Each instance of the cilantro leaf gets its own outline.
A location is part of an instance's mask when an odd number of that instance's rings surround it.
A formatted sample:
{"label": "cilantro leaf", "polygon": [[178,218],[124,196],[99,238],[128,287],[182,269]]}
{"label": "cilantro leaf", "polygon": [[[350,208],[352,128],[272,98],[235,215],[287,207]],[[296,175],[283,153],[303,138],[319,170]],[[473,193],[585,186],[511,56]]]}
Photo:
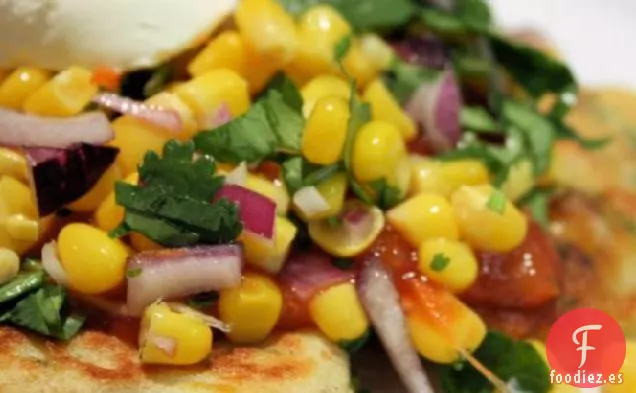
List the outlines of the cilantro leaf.
{"label": "cilantro leaf", "polygon": [[282,77],[278,77],[260,99],[254,103],[247,113],[217,128],[200,132],[194,138],[194,142],[198,150],[214,157],[221,162],[230,163],[239,163],[244,161],[248,163],[256,163],[272,156],[277,152],[282,151],[295,153],[299,151],[304,124],[304,118],[302,114],[302,100],[300,94],[292,82]]}
{"label": "cilantro leaf", "polygon": [[61,286],[47,284],[34,293],[30,295],[18,302],[10,313],[8,320],[12,323],[47,336],[67,340],[76,335],[82,326],[84,321],[84,317],[79,315],[66,315],[63,309],[66,299],[66,290]]}
{"label": "cilantro leaf", "polygon": [[371,336],[371,329],[367,329],[360,337],[350,340],[343,340],[338,342],[338,346],[349,353],[354,353],[361,349],[369,340]]}
{"label": "cilantro leaf", "polygon": [[192,307],[198,309],[206,309],[219,300],[219,293],[214,291],[208,292],[199,294],[192,296],[187,300],[187,304]]}
{"label": "cilantro leaf", "polygon": [[[530,343],[523,341],[515,341],[500,333],[490,331],[484,341],[474,354],[475,358],[506,383],[515,383],[522,391],[530,393],[548,393],[551,387],[548,368],[541,356]],[[445,393],[492,393],[494,389],[485,377],[469,364],[465,363],[464,367],[448,366],[439,366],[441,384]]]}
{"label": "cilantro leaf", "polygon": [[401,27],[410,19],[414,12],[415,8],[410,0],[368,0],[364,1],[356,0],[277,0],[292,14],[298,16],[311,7],[317,4],[327,4],[332,6],[344,16],[352,25],[357,30],[372,30],[397,27]]}
{"label": "cilantro leaf", "polygon": [[498,133],[501,131],[497,123],[487,111],[487,110],[481,107],[470,107],[466,106],[461,109],[460,116],[460,122],[462,127],[471,131],[489,133]]}
{"label": "cilantro leaf", "polygon": [[126,276],[130,278],[134,278],[139,276],[142,274],[143,270],[142,268],[138,267],[136,268],[135,268],[127,270],[126,275]]}
{"label": "cilantro leaf", "polygon": [[467,26],[474,31],[487,31],[490,29],[492,22],[492,18],[488,4],[482,0],[458,0],[456,3],[456,13],[463,22]]}
{"label": "cilantro leaf", "polygon": [[16,299],[39,288],[43,283],[45,278],[45,274],[43,270],[28,272],[22,272],[10,281],[0,286],[0,304]]}
{"label": "cilantro leaf", "polygon": [[303,98],[295,84],[282,72],[277,72],[269,83],[265,91],[266,92],[272,91],[272,90],[280,92],[285,103],[291,108],[298,111],[302,111],[303,102]]}
{"label": "cilantro leaf", "polygon": [[352,269],[354,265],[354,261],[352,259],[346,258],[334,258],[332,261],[332,265],[342,270],[350,270]]}
{"label": "cilantro leaf", "polygon": [[288,159],[282,163],[282,167],[283,179],[285,183],[286,188],[289,194],[292,195],[301,188],[303,187],[303,158],[298,156],[296,157],[292,157]]}
{"label": "cilantro leaf", "polygon": [[537,222],[546,229],[549,221],[549,198],[555,190],[543,188],[535,188],[521,198],[518,205],[528,208]]}
{"label": "cilantro leaf", "polygon": [[376,198],[376,204],[381,210],[386,210],[390,209],[400,203],[402,196],[402,192],[398,187],[387,184],[386,179],[379,179],[369,183],[370,188],[372,189]]}
{"label": "cilantro leaf", "polygon": [[504,213],[506,205],[506,198],[502,191],[498,189],[494,189],[491,194],[487,202],[487,208],[492,211],[496,213],[501,215]]}
{"label": "cilantro leaf", "polygon": [[142,234],[154,241],[165,246],[177,247],[191,245],[199,242],[213,244],[235,240],[242,228],[238,213],[238,206],[224,199],[214,202],[214,197],[223,183],[223,177],[214,176],[215,166],[213,159],[205,156],[194,159],[194,146],[192,142],[169,141],[165,144],[162,158],[153,152],[147,153],[139,169],[141,186],[119,182],[115,184],[115,198],[117,203],[126,209],[123,221],[118,228],[111,232],[111,236],[122,236],[129,232],[134,231]]}
{"label": "cilantro leaf", "polygon": [[505,68],[512,78],[532,96],[537,97],[547,93],[575,92],[578,90],[576,78],[570,69],[564,64],[541,51],[520,43],[515,43],[503,37],[494,34],[490,37],[494,55],[500,65]]}
{"label": "cilantro leaf", "polygon": [[410,64],[398,59],[393,62],[391,69],[384,77],[384,82],[395,98],[403,105],[408,101],[419,87],[426,82],[435,80],[442,73],[439,71],[425,68],[421,66]]}
{"label": "cilantro leaf", "polygon": [[352,44],[352,35],[346,35],[339,40],[336,44],[334,48],[334,59],[337,63],[341,63],[341,62],[346,56]]}
{"label": "cilantro leaf", "polygon": [[335,163],[337,164],[332,164],[321,167],[313,171],[306,176],[303,181],[303,186],[314,186],[316,185],[340,171],[342,167],[340,163]]}
{"label": "cilantro leaf", "polygon": [[429,265],[432,271],[440,272],[442,271],[447,267],[450,262],[450,258],[444,254],[441,253],[435,254]]}

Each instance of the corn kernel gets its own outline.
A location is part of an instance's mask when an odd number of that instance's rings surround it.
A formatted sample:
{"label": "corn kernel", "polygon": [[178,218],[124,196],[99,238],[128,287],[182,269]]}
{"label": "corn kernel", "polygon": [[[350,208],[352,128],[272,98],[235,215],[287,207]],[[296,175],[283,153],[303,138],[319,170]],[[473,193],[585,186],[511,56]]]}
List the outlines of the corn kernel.
{"label": "corn kernel", "polygon": [[282,66],[293,57],[297,47],[297,34],[295,22],[279,3],[273,0],[242,0],[239,5],[234,15],[235,21],[244,40],[258,52],[278,63]]}
{"label": "corn kernel", "polygon": [[262,275],[249,273],[244,276],[240,287],[220,291],[219,304],[219,311],[221,319],[230,325],[231,330],[228,334],[229,340],[234,343],[245,344],[253,344],[265,339],[273,329],[281,314],[283,303],[282,293],[274,281]]}
{"label": "corn kernel", "polygon": [[388,45],[386,41],[376,34],[369,34],[363,34],[360,38],[361,49],[364,54],[370,61],[373,67],[379,70],[384,71],[389,70],[394,58],[394,54],[392,48]]}
{"label": "corn kernel", "polygon": [[178,114],[182,125],[182,130],[176,135],[165,129],[151,124],[147,124],[148,126],[153,128],[154,133],[159,135],[163,134],[170,139],[175,138],[184,141],[190,140],[194,135],[198,129],[197,121],[193,112],[187,104],[180,97],[173,93],[169,92],[162,92],[152,96],[145,101],[146,104],[159,106],[159,107],[174,111]]}
{"label": "corn kernel", "polygon": [[299,28],[305,31],[314,33],[321,36],[322,39],[329,44],[330,51],[333,52],[333,47],[344,37],[350,34],[352,30],[351,26],[347,20],[334,8],[325,4],[321,4],[310,7],[299,19]]}
{"label": "corn kernel", "polygon": [[156,303],[146,308],[142,319],[139,339],[140,349],[140,359],[142,363],[147,364],[192,365],[202,361],[211,353],[213,342],[213,332],[200,318],[184,313],[178,313],[170,309],[168,305],[160,303]]}
{"label": "corn kernel", "polygon": [[451,203],[462,237],[473,247],[483,251],[506,252],[516,248],[524,239],[527,232],[527,217],[499,192],[499,195],[502,199],[502,210],[495,209],[488,204],[496,193],[492,186],[463,186],[453,193],[451,197]]}
{"label": "corn kernel", "polygon": [[375,120],[380,120],[389,122],[396,126],[400,131],[404,139],[408,141],[414,139],[417,134],[417,128],[415,123],[401,108],[399,104],[388,90],[381,79],[378,78],[368,85],[363,95],[363,100],[367,102],[371,105],[373,118]]}
{"label": "corn kernel", "polygon": [[20,67],[13,71],[0,85],[0,107],[8,108],[16,110],[22,109],[23,102],[48,81],[50,77],[49,73],[35,68],[27,67]]}
{"label": "corn kernel", "polygon": [[369,322],[365,312],[358,298],[354,285],[350,282],[346,282],[331,287],[314,296],[309,304],[309,312],[312,319],[324,334],[330,339],[335,342],[355,340],[363,335],[369,328]]}
{"label": "corn kernel", "polygon": [[245,65],[245,49],[243,41],[239,33],[235,31],[225,31],[220,34],[214,39],[202,50],[197,55],[188,65],[188,71],[194,78],[206,72],[216,69],[229,69],[234,71],[239,74],[244,75]]}
{"label": "corn kernel", "polygon": [[165,132],[157,133],[156,128],[142,121],[130,116],[121,116],[112,122],[112,126],[115,136],[114,140],[109,143],[109,145],[120,149],[116,162],[119,166],[124,176],[136,171],[138,166],[147,152],[151,150],[161,154],[164,145],[168,138]]}
{"label": "corn kernel", "polygon": [[[37,220],[37,210],[29,187],[11,176],[0,176],[0,247],[8,248],[20,255],[32,247],[36,243],[34,241],[24,240],[14,238],[11,233],[18,234],[23,233],[17,228],[11,227],[10,218],[17,215],[21,215],[30,220]],[[38,229],[43,233],[47,230],[53,221],[51,216],[41,219]],[[9,220],[9,225],[6,224]]]}
{"label": "corn kernel", "polygon": [[12,280],[18,273],[20,265],[20,258],[14,251],[7,248],[0,247],[0,286]]}
{"label": "corn kernel", "polygon": [[365,183],[383,179],[390,185],[398,187],[405,194],[410,182],[409,162],[404,141],[398,129],[390,123],[381,121],[371,121],[361,128],[355,138],[352,156],[352,167],[354,176],[358,182]]}
{"label": "corn kernel", "polygon": [[450,290],[455,293],[461,292],[473,284],[477,278],[478,272],[478,263],[471,249],[465,243],[455,240],[440,238],[433,238],[423,242],[419,249],[419,265],[421,272],[429,278],[446,286]]}
{"label": "corn kernel", "polygon": [[61,231],[58,238],[58,247],[61,265],[66,272],[69,282],[69,286],[81,293],[92,294],[104,293],[116,287],[124,281],[125,277],[126,262],[129,255],[128,249],[120,240],[110,238],[107,233],[99,229],[83,223],[73,223],[65,226]]}
{"label": "corn kernel", "polygon": [[339,77],[331,75],[321,75],[310,80],[301,90],[301,95],[303,98],[303,113],[305,117],[309,117],[312,112],[317,101],[326,96],[339,96],[344,98],[348,101],[350,99],[351,89],[349,84],[343,79]]}
{"label": "corn kernel", "polygon": [[4,70],[0,70],[0,85],[4,79],[9,75],[9,71]]}
{"label": "corn kernel", "polygon": [[15,214],[7,218],[4,225],[7,232],[11,237],[17,240],[31,242],[35,243],[38,239],[39,235],[39,224],[37,220],[28,218],[22,214]]}
{"label": "corn kernel", "polygon": [[373,62],[362,49],[360,42],[356,39],[354,39],[347,53],[342,61],[342,66],[347,73],[355,80],[358,87],[363,88],[365,87],[378,76],[380,70],[373,66]]}
{"label": "corn kernel", "polygon": [[[603,386],[603,393],[630,393],[636,391],[636,343],[632,340],[627,340],[626,345],[626,356],[623,365],[619,371],[622,375],[622,384],[608,384]],[[567,393],[565,392],[557,392],[560,393]]]}
{"label": "corn kernel", "polygon": [[512,201],[515,201],[527,194],[535,185],[535,180],[533,170],[533,166],[531,162],[526,159],[515,164],[511,167],[507,178],[501,189],[504,194]]}
{"label": "corn kernel", "polygon": [[130,243],[134,250],[138,252],[154,250],[158,250],[163,248],[162,246],[156,243],[147,237],[139,233],[134,232],[129,234]]}
{"label": "corn kernel", "polygon": [[433,192],[448,197],[459,187],[465,185],[485,185],[490,183],[488,170],[484,164],[476,160],[463,160],[444,162],[437,161],[418,156],[411,156],[411,181],[410,194],[412,195],[423,192]]}
{"label": "corn kernel", "polygon": [[281,66],[278,62],[266,56],[259,52],[247,43],[244,43],[245,49],[245,69],[243,75],[248,83],[250,94],[254,95],[259,93],[264,88]]}
{"label": "corn kernel", "polygon": [[23,182],[27,182],[27,176],[28,168],[26,158],[21,154],[8,148],[4,148],[0,147],[0,176],[5,175],[13,177]]}
{"label": "corn kernel", "polygon": [[318,100],[306,123],[301,144],[301,152],[309,162],[326,165],[335,163],[340,159],[347,134],[348,123],[350,115],[348,102],[343,97],[333,95],[324,97]]}
{"label": "corn kernel", "polygon": [[[112,190],[95,211],[94,218],[96,226],[104,231],[108,232],[116,228],[124,218],[125,211],[124,208],[116,204],[114,192]],[[138,182],[139,177],[137,172],[133,172],[124,179],[124,183],[136,185]]]}
{"label": "corn kernel", "polygon": [[328,210],[320,213],[319,217],[312,217],[315,218],[325,218],[339,214],[343,208],[348,182],[346,174],[342,173],[337,173],[321,181],[316,187],[317,189],[329,206]]}
{"label": "corn kernel", "polygon": [[444,289],[419,280],[409,280],[409,286],[417,293],[412,297],[418,303],[405,307],[407,323],[413,343],[420,354],[432,362],[450,364],[462,358],[456,349],[472,352],[480,346],[486,335],[486,325],[480,317],[466,305],[449,292]]}
{"label": "corn kernel", "polygon": [[247,82],[238,74],[234,71],[227,69],[216,69],[205,73],[187,82],[175,87],[175,93],[194,111],[199,127],[207,127],[210,118],[215,116],[222,103],[228,104],[232,117],[237,117],[245,113],[248,109],[250,105],[250,100]]}
{"label": "corn kernel", "polygon": [[247,263],[268,273],[273,274],[278,273],[282,268],[297,233],[297,227],[285,217],[277,216],[275,220],[274,234],[274,241],[269,241],[261,237],[245,232],[241,233],[239,239],[243,244],[245,256]]}
{"label": "corn kernel", "polygon": [[429,193],[421,193],[409,199],[387,212],[387,219],[389,223],[415,247],[419,247],[422,242],[430,239],[439,237],[454,240],[459,239],[459,232],[452,208],[447,199],[440,195]]}
{"label": "corn kernel", "polygon": [[23,104],[23,110],[28,113],[44,116],[52,116],[67,117],[79,114],[90,102],[93,97],[98,91],[98,86],[92,82],[92,73],[88,70],[77,67],[72,67],[64,71],[60,72],[26,99]]}
{"label": "corn kernel", "polygon": [[118,166],[115,164],[109,167],[95,185],[85,194],[77,200],[69,205],[68,208],[73,211],[88,212],[95,210],[114,188],[114,183],[122,178],[121,171]]}

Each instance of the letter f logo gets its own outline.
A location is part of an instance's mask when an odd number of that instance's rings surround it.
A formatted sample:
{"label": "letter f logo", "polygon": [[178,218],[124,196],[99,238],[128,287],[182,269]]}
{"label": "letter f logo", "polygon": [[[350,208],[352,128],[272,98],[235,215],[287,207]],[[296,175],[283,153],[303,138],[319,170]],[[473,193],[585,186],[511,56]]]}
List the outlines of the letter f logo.
{"label": "letter f logo", "polygon": [[[601,330],[603,325],[585,325],[575,330],[572,336],[572,339],[575,344],[580,345],[577,349],[577,351],[581,351],[581,362],[578,368],[580,369],[586,362],[586,356],[588,350],[594,350],[597,348],[587,345],[588,341],[588,331],[593,330]],[[580,343],[577,337],[579,333],[582,333],[582,339]]]}

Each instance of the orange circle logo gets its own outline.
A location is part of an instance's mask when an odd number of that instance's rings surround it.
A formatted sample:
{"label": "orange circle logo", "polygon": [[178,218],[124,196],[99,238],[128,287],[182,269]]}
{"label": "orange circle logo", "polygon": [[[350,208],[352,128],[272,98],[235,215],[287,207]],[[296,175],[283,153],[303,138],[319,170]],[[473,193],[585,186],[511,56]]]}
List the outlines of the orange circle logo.
{"label": "orange circle logo", "polygon": [[617,322],[608,314],[600,310],[589,308],[584,308],[571,311],[559,318],[550,330],[546,342],[547,358],[552,370],[550,375],[552,383],[562,383],[582,388],[598,387],[607,383],[622,383],[622,375],[618,375],[626,357],[626,342],[623,331]]}

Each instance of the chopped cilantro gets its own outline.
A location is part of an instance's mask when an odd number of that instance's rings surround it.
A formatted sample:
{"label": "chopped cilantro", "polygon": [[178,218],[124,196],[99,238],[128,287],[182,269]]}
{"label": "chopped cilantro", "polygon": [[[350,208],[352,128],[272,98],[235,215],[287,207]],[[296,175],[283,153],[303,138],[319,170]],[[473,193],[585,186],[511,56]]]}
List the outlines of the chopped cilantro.
{"label": "chopped cilantro", "polygon": [[298,190],[303,187],[303,158],[298,156],[296,157],[292,157],[288,159],[282,163],[282,169],[283,179],[285,183],[288,192],[291,196]]}
{"label": "chopped cilantro", "polygon": [[461,109],[460,116],[460,122],[462,127],[471,131],[489,133],[500,133],[501,131],[497,123],[487,111],[487,110],[481,107],[466,107],[466,106]]}
{"label": "chopped cilantro", "polygon": [[[551,387],[548,368],[541,356],[530,343],[523,341],[516,341],[498,332],[489,332],[484,341],[474,354],[476,359],[507,384],[515,383],[521,391],[529,393],[548,393]],[[464,367],[459,368],[453,365],[443,366],[438,366],[442,388],[445,393],[489,393],[494,392],[494,388],[486,378],[470,364],[466,362]]]}
{"label": "chopped cilantro", "polygon": [[318,184],[324,180],[339,172],[342,168],[341,163],[337,163],[320,167],[307,175],[303,181],[303,186],[314,186]]}
{"label": "chopped cilantro", "polygon": [[205,293],[198,294],[191,297],[187,300],[187,304],[192,307],[198,309],[206,309],[219,300],[219,292],[207,292]]}
{"label": "chopped cilantro", "polygon": [[353,266],[354,264],[352,259],[346,258],[334,258],[332,261],[332,265],[342,270],[350,270]]}
{"label": "chopped cilantro", "polygon": [[291,81],[279,78],[260,99],[255,102],[247,113],[217,128],[200,132],[193,138],[197,149],[214,157],[221,162],[232,163],[256,163],[273,156],[278,152],[286,152],[295,153],[299,151],[304,124],[304,120],[301,109],[302,105],[302,100],[297,90]]}
{"label": "chopped cilantro", "polygon": [[201,243],[217,244],[234,240],[242,229],[238,214],[238,206],[224,199],[212,202],[216,193],[224,183],[222,177],[214,176],[215,164],[211,158],[204,156],[194,159],[194,146],[192,142],[181,143],[173,140],[165,144],[162,159],[153,151],[147,153],[139,170],[141,187],[121,182],[115,183],[115,201],[126,209],[124,220],[111,235],[120,236],[132,231],[141,233],[156,242],[165,246],[177,247]]}
{"label": "chopped cilantro", "polygon": [[504,213],[506,205],[506,198],[502,191],[498,189],[494,189],[491,194],[487,202],[488,209],[496,213],[501,215]]}
{"label": "chopped cilantro", "polygon": [[126,275],[126,276],[130,278],[134,278],[140,276],[143,270],[140,268],[135,268],[127,270]]}
{"label": "chopped cilantro", "polygon": [[435,254],[431,261],[429,266],[432,270],[436,272],[440,272],[444,270],[448,265],[450,262],[450,258],[444,254],[440,253],[436,254]]}
{"label": "chopped cilantro", "polygon": [[337,63],[341,63],[343,61],[351,47],[353,38],[352,35],[346,35],[339,40],[336,44],[334,48],[334,59]]}
{"label": "chopped cilantro", "polygon": [[43,270],[37,270],[39,271],[27,272],[21,272],[10,281],[0,286],[0,306],[4,303],[20,297],[42,286],[45,279],[45,274]]}
{"label": "chopped cilantro", "polygon": [[326,218],[327,223],[333,228],[337,228],[342,224],[342,220],[340,217],[336,216],[331,216]]}
{"label": "chopped cilantro", "polygon": [[376,200],[376,204],[380,209],[387,210],[392,208],[401,202],[402,198],[402,194],[401,190],[397,187],[392,185],[387,184],[386,179],[379,179],[368,183],[373,192],[375,196]]}
{"label": "chopped cilantro", "polygon": [[384,76],[384,81],[388,88],[396,99],[403,105],[410,99],[415,91],[424,83],[433,81],[443,74],[439,71],[425,68],[421,66],[407,63],[396,58],[393,63],[390,70]]}
{"label": "chopped cilantro", "polygon": [[158,93],[162,92],[167,84],[173,79],[175,72],[173,68],[170,64],[164,63],[156,68],[152,73],[149,79],[144,86],[143,91],[145,97],[150,97]]}
{"label": "chopped cilantro", "polygon": [[345,340],[338,342],[338,346],[349,353],[355,353],[360,349],[367,343],[371,336],[371,329],[367,329],[364,334],[359,337],[355,339],[349,340]]}
{"label": "chopped cilantro", "polygon": [[521,198],[519,202],[519,205],[527,207],[530,211],[537,222],[545,228],[547,228],[549,217],[549,198],[555,190],[548,188],[535,188]]}

